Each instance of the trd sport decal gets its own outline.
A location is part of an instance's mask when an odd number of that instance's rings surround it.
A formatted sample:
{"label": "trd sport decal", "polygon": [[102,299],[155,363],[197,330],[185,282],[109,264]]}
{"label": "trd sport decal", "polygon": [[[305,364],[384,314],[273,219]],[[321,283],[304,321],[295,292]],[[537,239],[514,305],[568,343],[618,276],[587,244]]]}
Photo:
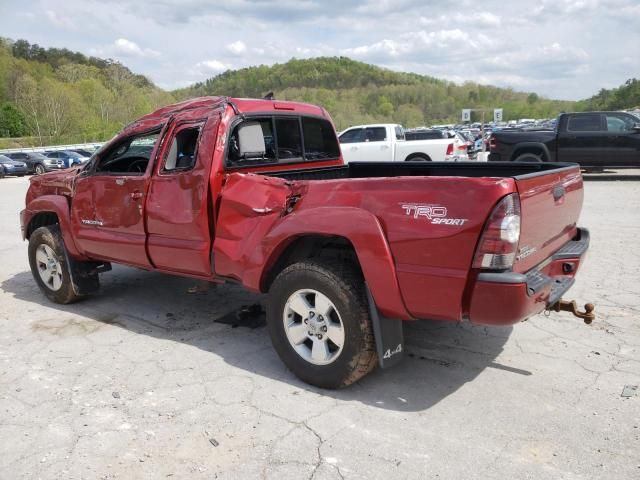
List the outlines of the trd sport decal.
{"label": "trd sport decal", "polygon": [[402,203],[401,206],[404,210],[406,215],[418,219],[422,217],[428,220],[431,224],[440,225],[456,225],[460,226],[465,224],[469,219],[453,218],[448,218],[447,213],[447,208],[443,206],[439,205],[408,203]]}

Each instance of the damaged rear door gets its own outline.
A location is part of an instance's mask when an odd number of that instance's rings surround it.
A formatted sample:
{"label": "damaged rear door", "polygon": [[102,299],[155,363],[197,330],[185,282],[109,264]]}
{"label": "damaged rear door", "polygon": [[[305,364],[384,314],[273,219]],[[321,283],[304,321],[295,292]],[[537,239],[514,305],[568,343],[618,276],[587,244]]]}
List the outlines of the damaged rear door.
{"label": "damaged rear door", "polygon": [[217,275],[242,280],[250,256],[261,241],[286,212],[289,200],[292,195],[291,183],[279,178],[250,174],[235,173],[228,175],[222,188],[216,224],[216,233],[214,243],[214,268]]}

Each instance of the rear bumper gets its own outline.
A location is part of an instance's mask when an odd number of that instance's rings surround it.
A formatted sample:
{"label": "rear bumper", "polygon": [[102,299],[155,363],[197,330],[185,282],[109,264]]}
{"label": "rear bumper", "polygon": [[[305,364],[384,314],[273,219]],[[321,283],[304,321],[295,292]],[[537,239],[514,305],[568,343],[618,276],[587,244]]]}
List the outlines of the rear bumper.
{"label": "rear bumper", "polygon": [[574,283],[574,277],[589,247],[589,232],[585,229],[578,229],[577,236],[562,247],[553,255],[536,267],[526,273],[504,272],[487,272],[479,273],[473,287],[468,312],[468,316],[472,323],[487,325],[509,325],[519,322],[554,305]]}

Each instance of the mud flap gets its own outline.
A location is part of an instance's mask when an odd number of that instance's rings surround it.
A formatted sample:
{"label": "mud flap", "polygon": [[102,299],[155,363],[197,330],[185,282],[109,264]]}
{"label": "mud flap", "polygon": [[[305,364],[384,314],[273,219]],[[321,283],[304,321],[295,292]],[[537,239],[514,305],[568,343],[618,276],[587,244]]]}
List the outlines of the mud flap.
{"label": "mud flap", "polygon": [[104,272],[112,270],[110,263],[92,262],[80,262],[69,256],[65,246],[64,251],[70,275],[73,290],[76,295],[84,296],[98,291],[100,286],[98,274]]}
{"label": "mud flap", "polygon": [[368,286],[367,285],[366,290],[370,314],[374,333],[379,364],[381,368],[389,368],[397,364],[403,359],[404,351],[403,322],[399,320],[387,318],[381,315],[376,306]]}

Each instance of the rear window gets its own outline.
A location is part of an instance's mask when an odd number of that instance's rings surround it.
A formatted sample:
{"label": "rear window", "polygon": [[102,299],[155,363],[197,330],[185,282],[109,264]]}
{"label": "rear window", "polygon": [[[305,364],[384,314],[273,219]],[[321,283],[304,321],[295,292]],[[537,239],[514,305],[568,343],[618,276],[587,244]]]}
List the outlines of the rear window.
{"label": "rear window", "polygon": [[405,134],[401,126],[395,126],[395,131],[396,139],[399,140],[405,140]]}
{"label": "rear window", "polygon": [[567,130],[573,132],[591,132],[602,131],[601,118],[600,114],[588,114],[584,115],[575,115],[569,117],[567,126]]}
{"label": "rear window", "polygon": [[229,166],[238,167],[249,165],[255,165],[331,159],[336,159],[340,157],[340,150],[332,124],[326,118],[275,116],[271,117],[247,118],[247,122],[258,122],[261,128],[266,152],[261,156],[249,158],[242,158],[237,151],[238,147],[237,134],[238,128],[241,124],[235,127],[231,136],[229,152],[227,157]]}
{"label": "rear window", "polygon": [[327,120],[306,117],[302,117],[302,123],[305,158],[307,160],[332,159],[338,158],[340,154],[339,146],[332,126]]}

